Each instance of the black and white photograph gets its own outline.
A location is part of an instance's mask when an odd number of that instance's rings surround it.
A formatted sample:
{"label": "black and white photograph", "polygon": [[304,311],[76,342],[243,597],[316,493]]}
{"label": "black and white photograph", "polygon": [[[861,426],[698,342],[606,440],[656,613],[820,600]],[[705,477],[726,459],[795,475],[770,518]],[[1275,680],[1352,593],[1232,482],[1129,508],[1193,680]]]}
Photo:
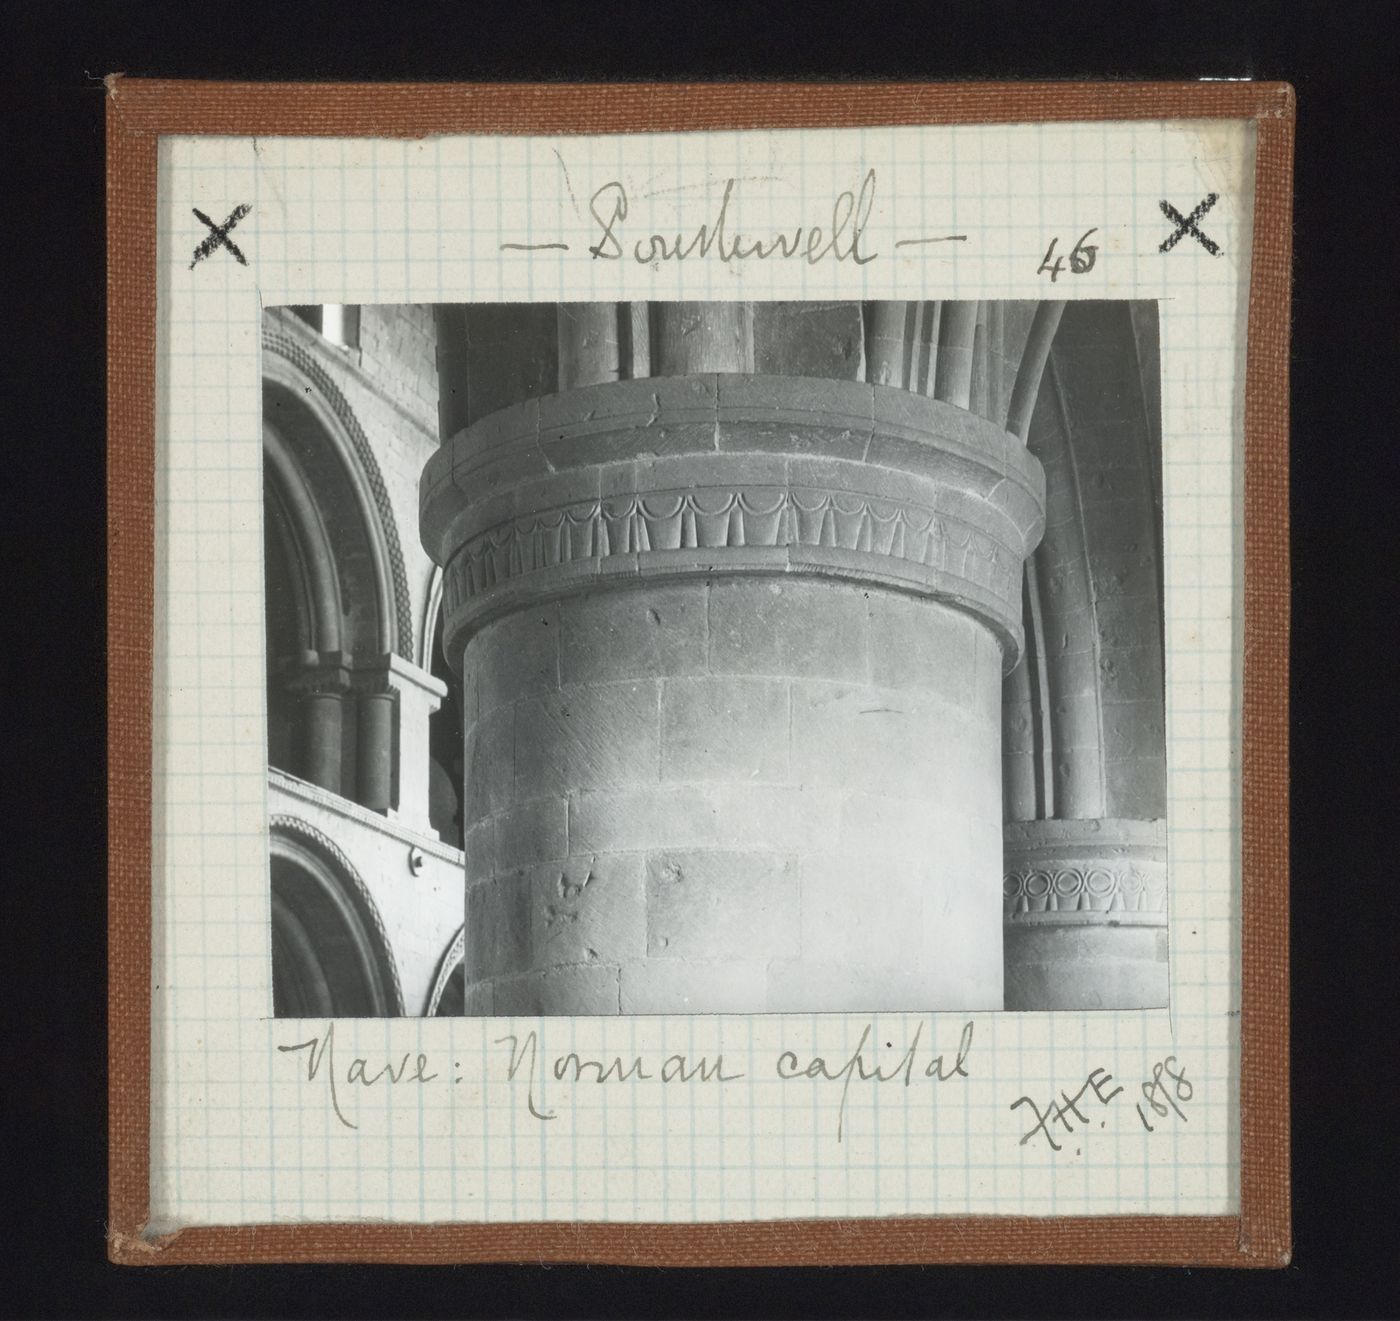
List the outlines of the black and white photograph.
{"label": "black and white photograph", "polygon": [[1159,1009],[1168,997],[1161,405],[1156,301],[938,301],[324,305],[269,308],[261,326],[272,1006],[277,1017],[530,1016]]}

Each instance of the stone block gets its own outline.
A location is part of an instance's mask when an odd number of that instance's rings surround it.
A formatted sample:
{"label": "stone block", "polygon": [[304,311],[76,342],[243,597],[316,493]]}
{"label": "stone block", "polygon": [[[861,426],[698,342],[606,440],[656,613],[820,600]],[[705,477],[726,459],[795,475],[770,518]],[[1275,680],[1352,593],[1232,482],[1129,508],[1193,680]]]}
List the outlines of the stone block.
{"label": "stone block", "polygon": [[[1062,612],[1081,607],[1091,599],[1087,570],[1081,557],[1072,549],[1065,551],[1062,559],[1056,556],[1056,545],[1047,537],[1040,566],[1040,583],[1043,605],[1052,620],[1058,620]],[[1053,653],[1056,648],[1052,645],[1050,649]]]}
{"label": "stone block", "polygon": [[1070,965],[1093,962],[1099,959],[1157,961],[1167,958],[1166,926],[1122,925],[1103,922],[1084,922],[1063,924],[1007,923],[1007,942],[1008,956],[1014,944],[1016,956],[1023,962]]}
{"label": "stone block", "polygon": [[[959,407],[906,390],[872,386],[873,436],[866,460],[874,465],[956,480],[958,486],[986,493],[1007,470],[1009,438],[1001,428]],[[1016,468],[1028,468],[1025,455],[1015,457]]]}
{"label": "stone block", "polygon": [[806,857],[801,861],[801,957],[805,962],[868,965],[876,968],[917,965],[928,952],[924,939],[924,896],[930,885],[928,859],[866,852],[847,856]]}
{"label": "stone block", "polygon": [[857,380],[864,334],[860,302],[773,301],[753,303],[753,347],[755,371],[762,374],[842,380]]}
{"label": "stone block", "polygon": [[[590,470],[597,474],[598,496],[609,503],[614,510],[639,492],[638,473],[639,461],[631,459],[599,465]],[[579,470],[581,474],[587,470]]]}
{"label": "stone block", "polygon": [[466,879],[467,886],[474,885],[489,879],[494,875],[497,867],[495,844],[495,818],[487,816],[481,819],[465,832],[463,839]]}
{"label": "stone block", "polygon": [[606,792],[587,792],[570,797],[569,842],[574,854],[648,849],[661,845],[692,847],[715,843],[718,834],[716,804],[709,789],[693,786],[673,788],[645,787]]}
{"label": "stone block", "polygon": [[654,456],[714,451],[715,378],[703,374],[683,377],[655,377],[584,388],[540,400],[540,448],[555,469],[619,462]]}
{"label": "stone block", "polygon": [[[463,332],[459,337],[448,334],[439,343],[439,366],[444,386],[462,384],[473,421],[524,398],[531,400],[556,388],[558,377],[558,306],[548,303],[470,304],[461,309]],[[461,354],[460,367],[452,360]]]}
{"label": "stone block", "polygon": [[1002,827],[1007,854],[1026,855],[1053,848],[1056,856],[1070,857],[1075,854],[1093,856],[1102,852],[1115,853],[1125,849],[1133,855],[1160,861],[1165,859],[1166,839],[1166,822],[1155,819],[1052,819],[1035,821],[1006,822]]}
{"label": "stone block", "polygon": [[1069,815],[1090,817],[1104,814],[1102,765],[1091,747],[1087,752],[1077,752],[1057,749],[1052,766],[1055,810]]}
{"label": "stone block", "polygon": [[1124,550],[1111,553],[1101,550],[1094,554],[1092,563],[1095,598],[1098,602],[1111,603],[1115,609],[1131,609],[1131,598],[1146,598],[1150,609],[1154,609],[1158,590],[1156,565],[1150,549],[1145,548],[1135,551]]}
{"label": "stone block", "polygon": [[779,780],[788,774],[788,697],[786,683],[777,680],[727,677],[666,680],[661,697],[661,776],[666,781],[744,780]]}
{"label": "stone block", "polygon": [[1049,709],[1054,735],[1056,752],[1088,752],[1096,750],[1101,746],[1100,711],[1097,692],[1060,690]]}
{"label": "stone block", "polygon": [[658,755],[657,684],[648,680],[603,685],[571,686],[567,690],[521,701],[516,710],[515,788],[518,798],[569,794],[577,791],[656,780]]}
{"label": "stone block", "polygon": [[929,781],[927,801],[932,800],[944,811],[965,813],[970,820],[980,813],[995,813],[997,817],[993,833],[998,840],[1003,809],[998,789],[1001,780],[1000,713],[998,708],[994,717],[984,723],[977,722],[970,715],[963,726],[965,743],[959,742],[956,758],[945,758],[937,775]]}
{"label": "stone block", "polygon": [[542,477],[550,472],[550,466],[544,455],[535,447],[531,437],[517,445],[494,447],[486,451],[465,452],[459,447],[454,449],[453,481],[456,486],[474,497],[504,493],[518,484]]}
{"label": "stone block", "polygon": [[494,818],[495,831],[494,848],[496,867],[502,871],[562,858],[567,854],[567,802],[562,796],[527,801],[513,806]]}
{"label": "stone block", "polygon": [[867,609],[872,683],[882,688],[927,690],[938,693],[953,703],[966,703],[972,701],[976,651],[976,634],[988,631],[963,612],[937,602],[918,599],[891,592],[871,591],[864,603]]}
{"label": "stone block", "polygon": [[506,616],[478,634],[467,644],[464,663],[477,675],[480,711],[484,713],[524,697],[554,690],[559,687],[559,648],[560,622],[558,606],[544,603]]}
{"label": "stone block", "polygon": [[[533,450],[538,431],[538,404],[536,399],[522,395],[515,401],[505,401],[480,413],[469,429],[454,433],[448,444],[455,471],[461,471],[473,461],[519,450]],[[458,483],[474,499],[481,495],[467,484]]]}
{"label": "stone block", "polygon": [[[1099,611],[1093,623],[1097,626],[1097,650],[1102,654],[1112,654],[1125,648],[1144,647],[1160,651],[1160,631],[1155,604],[1150,606],[1140,600],[1112,603]],[[1095,640],[1091,632],[1088,640],[1092,646]]]}
{"label": "stone block", "polygon": [[[982,791],[986,786],[965,783],[964,765],[971,735],[966,710],[929,692],[902,691],[797,679],[792,686],[792,739],[793,777],[805,783],[838,784],[854,792],[883,793],[898,797],[946,793],[959,797]],[[996,738],[996,729],[980,731],[980,737]]]}
{"label": "stone block", "polygon": [[463,656],[452,657],[444,648],[444,654],[449,664],[461,677],[461,713],[464,730],[478,719],[480,714],[479,689],[478,677],[475,669],[465,665]]}
{"label": "stone block", "polygon": [[1165,713],[1162,701],[1143,700],[1143,701],[1105,703],[1102,711],[1104,756],[1110,760],[1120,757],[1149,756],[1163,757],[1165,745]]}
{"label": "stone block", "polygon": [[965,822],[963,813],[950,811],[948,805],[932,795],[917,792],[918,786],[910,785],[910,796],[896,798],[888,795],[855,793],[845,799],[840,812],[840,850],[850,858],[862,860],[859,865],[864,870],[864,859],[874,854],[921,861],[925,864],[942,855],[960,838]]}
{"label": "stone block", "polygon": [[1006,1009],[1021,1011],[1041,1011],[1063,1009],[1133,1009],[1165,1007],[1168,1001],[1168,967],[1165,928],[1105,925],[1039,926],[1008,924],[1005,933]]}
{"label": "stone block", "polygon": [[659,845],[745,849],[759,842],[782,852],[817,852],[835,849],[839,842],[843,792],[833,787],[711,783],[707,785],[585,793],[571,797],[569,835],[573,854],[654,848]]}
{"label": "stone block", "polygon": [[1167,780],[1165,750],[1160,746],[1157,751],[1141,755],[1109,757],[1105,765],[1106,791],[1105,811],[1112,816],[1149,819],[1166,817]]}
{"label": "stone block", "polygon": [[1151,517],[1152,493],[1147,467],[1138,456],[1133,454],[1133,461],[1116,466],[1096,465],[1086,480],[1079,484],[1079,496],[1086,509],[1094,507],[1103,521],[1101,527],[1127,530],[1139,527],[1146,528]]}
{"label": "stone block", "polygon": [[[677,494],[688,491],[749,489],[755,487],[782,489],[788,485],[790,461],[785,455],[747,454],[739,458],[716,453],[707,454],[650,456],[636,460],[634,467],[636,484],[633,489],[650,493]],[[706,498],[706,507],[713,507],[714,501]]]}
{"label": "stone block", "polygon": [[1076,605],[1066,601],[1045,620],[1047,636],[1045,642],[1047,652],[1052,656],[1085,655],[1092,656],[1097,649],[1096,634],[1096,622],[1092,606],[1087,603]]}
{"label": "stone block", "polygon": [[756,960],[797,956],[800,937],[800,903],[795,860],[790,854],[670,849],[648,855],[646,862],[647,949],[649,958],[712,960],[720,951],[729,959]]}
{"label": "stone block", "polygon": [[1099,668],[1104,703],[1141,700],[1162,701],[1163,691],[1160,650],[1155,647],[1119,648],[1100,657]]}
{"label": "stone block", "polygon": [[619,970],[614,966],[598,964],[565,967],[498,980],[494,989],[495,1014],[499,1016],[522,1017],[557,1016],[615,1016],[619,1011]]}
{"label": "stone block", "polygon": [[494,982],[488,981],[468,983],[465,988],[463,1013],[465,1017],[492,1017],[495,1013]]}
{"label": "stone block", "polygon": [[1008,753],[1003,755],[1003,797],[1004,809],[1009,820],[1020,820],[1034,816],[1037,810],[1036,789],[1036,759],[1029,753]]}
{"label": "stone block", "polygon": [[1031,755],[1035,752],[1034,729],[1031,707],[1028,701],[1014,699],[1003,704],[1002,713],[1004,755],[1010,756]]}
{"label": "stone block", "polygon": [[622,1014],[675,1014],[682,1015],[763,1013],[766,1007],[766,961],[713,961],[695,962],[670,959],[632,961],[621,969],[620,1000]]}
{"label": "stone block", "polygon": [[1052,557],[1061,562],[1073,554],[1082,559],[1082,549],[1077,530],[1081,527],[1079,505],[1075,499],[1072,478],[1073,470],[1064,453],[1057,451],[1055,455],[1046,455],[1042,464],[1047,475],[1046,536],[1042,549],[1048,565]]}
{"label": "stone block", "polygon": [[717,547],[654,550],[636,557],[636,572],[642,580],[673,580],[683,577],[702,577],[708,586],[713,578],[730,574],[773,575],[785,574],[791,571],[791,548],[787,546],[721,546]]}
{"label": "stone block", "polygon": [[[877,504],[898,504],[926,512],[933,508],[940,489],[939,485],[923,476],[899,470],[885,468],[865,462],[814,455],[790,455],[785,458],[787,473],[786,484],[792,488],[823,493],[841,493],[842,502],[847,505],[856,498],[866,498]],[[755,456],[745,458],[745,468],[756,461]]]}
{"label": "stone block", "polygon": [[1073,696],[1080,695],[1097,700],[1098,688],[1096,677],[1098,663],[1093,649],[1082,651],[1061,652],[1052,649],[1047,656],[1047,666],[1051,692],[1057,696]]}
{"label": "stone block", "polygon": [[925,1005],[943,1011],[1000,1011],[1004,1006],[1004,969],[999,955],[1000,933],[989,937],[984,946],[951,942],[945,945],[945,954],[932,964],[925,981]]}
{"label": "stone block", "polygon": [[466,898],[464,967],[468,984],[488,978],[530,967],[532,962],[531,905],[531,886],[529,873],[513,871],[468,889]]}
{"label": "stone block", "polygon": [[866,594],[845,584],[828,584],[788,580],[739,578],[714,582],[710,590],[709,609],[710,668],[713,673],[785,676],[800,675],[864,682],[870,669]]}
{"label": "stone block", "polygon": [[442,448],[430,458],[420,478],[419,543],[432,561],[441,563],[451,557],[461,544],[460,528],[467,525],[467,515],[464,509],[460,490],[453,479],[451,453]]}
{"label": "stone block", "polygon": [[550,464],[559,469],[620,463],[656,455],[683,455],[712,452],[714,448],[714,418],[695,421],[661,415],[654,420],[639,417],[631,427],[620,420],[616,426],[591,428],[574,434],[542,439],[541,447]]}
{"label": "stone block", "polygon": [[702,583],[673,586],[657,586],[644,592],[629,590],[593,594],[572,598],[562,605],[561,678],[565,685],[634,678],[675,676],[705,672],[706,588]]}
{"label": "stone block", "polygon": [[490,523],[483,520],[482,526],[489,527],[510,520],[530,520],[540,516],[549,516],[571,506],[590,505],[601,496],[601,469],[596,466],[559,473],[551,473],[547,476],[518,486],[510,493],[511,507],[508,514],[497,514]]}
{"label": "stone block", "polygon": [[968,863],[947,867],[934,874],[925,895],[924,918],[925,958],[942,985],[956,985],[964,981],[975,984],[986,974],[995,973],[999,984],[1002,964],[1003,912],[1000,856],[973,849]]}
{"label": "stone block", "polygon": [[466,799],[465,825],[469,828],[487,816],[508,806],[513,799],[514,757],[514,709],[506,705],[481,717],[467,730],[464,748],[464,772]]}
{"label": "stone block", "polygon": [[451,544],[450,551],[454,552],[468,540],[489,529],[496,529],[513,521],[516,514],[516,488],[508,488],[467,504],[462,501],[462,493],[453,486],[458,507],[451,516],[450,523],[444,520],[444,530],[450,529]]}
{"label": "stone block", "polygon": [[722,848],[747,849],[760,844],[781,852],[801,853],[832,851],[839,845],[843,791],[833,787],[750,784],[732,785],[713,784],[704,791],[712,810],[713,828],[707,840]]}
{"label": "stone block", "polygon": [[864,459],[871,433],[870,390],[859,383],[775,376],[735,375],[718,376],[718,439],[721,452],[759,451],[771,454],[813,455],[856,461]]}
{"label": "stone block", "polygon": [[[946,985],[937,968],[926,964],[904,967],[853,965],[776,959],[768,968],[768,1010],[772,1013],[915,1013],[932,1011],[997,1010],[1003,1005],[1000,964],[985,976],[962,984]],[[957,1035],[950,1033],[950,1050],[956,1050]]]}
{"label": "stone block", "polygon": [[985,722],[997,722],[999,728],[1001,689],[1009,668],[1023,653],[1025,638],[1021,638],[1021,647],[1014,651],[991,628],[979,625],[975,635],[975,671],[970,711],[978,719]]}
{"label": "stone block", "polygon": [[602,854],[585,859],[574,857],[564,862],[531,869],[530,892],[533,965],[537,968],[580,963],[624,963],[645,956],[647,944],[643,854]]}
{"label": "stone block", "polygon": [[[1003,859],[1005,824],[1001,817],[980,816],[974,810],[962,826],[961,837],[964,847],[963,861],[981,880],[988,888],[987,894],[1000,896],[1000,864]],[[977,806],[984,812],[997,810],[996,799],[982,799]],[[986,871],[980,870],[986,863]]]}

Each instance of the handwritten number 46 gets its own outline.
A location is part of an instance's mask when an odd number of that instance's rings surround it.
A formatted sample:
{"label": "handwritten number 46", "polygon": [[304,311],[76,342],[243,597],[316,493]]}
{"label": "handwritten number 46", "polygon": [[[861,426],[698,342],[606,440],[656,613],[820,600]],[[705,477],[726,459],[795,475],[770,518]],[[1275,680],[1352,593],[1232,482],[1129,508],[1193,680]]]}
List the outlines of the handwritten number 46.
{"label": "handwritten number 46", "polygon": [[1048,273],[1053,284],[1068,261],[1070,271],[1075,274],[1082,274],[1091,270],[1094,266],[1099,245],[1086,244],[1086,240],[1098,231],[1096,227],[1084,233],[1067,256],[1055,254],[1059,237],[1052,238],[1037,273]]}

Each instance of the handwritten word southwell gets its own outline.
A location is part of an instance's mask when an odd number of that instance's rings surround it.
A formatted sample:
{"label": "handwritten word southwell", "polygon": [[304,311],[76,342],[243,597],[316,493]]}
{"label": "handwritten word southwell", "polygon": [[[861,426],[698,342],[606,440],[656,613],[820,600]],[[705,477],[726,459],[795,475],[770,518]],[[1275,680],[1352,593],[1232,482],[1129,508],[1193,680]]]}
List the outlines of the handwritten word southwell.
{"label": "handwritten word southwell", "polygon": [[620,180],[606,182],[591,195],[588,209],[599,230],[588,251],[597,260],[618,260],[628,253],[637,264],[655,265],[665,261],[712,258],[724,264],[736,261],[801,258],[811,266],[826,260],[866,265],[880,254],[861,249],[876,191],[876,171],[869,169],[858,188],[841,191],[833,201],[829,227],[810,223],[758,237],[743,234],[735,214],[736,178],[727,179],[715,212],[698,225],[665,234],[654,232],[635,239],[624,239],[630,208],[628,193]]}

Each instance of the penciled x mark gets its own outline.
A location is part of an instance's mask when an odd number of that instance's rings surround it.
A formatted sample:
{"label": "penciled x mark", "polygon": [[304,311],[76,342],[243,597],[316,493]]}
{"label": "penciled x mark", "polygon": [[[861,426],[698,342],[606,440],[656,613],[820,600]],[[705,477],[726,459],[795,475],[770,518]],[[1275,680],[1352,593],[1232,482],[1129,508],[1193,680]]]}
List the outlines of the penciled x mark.
{"label": "penciled x mark", "polygon": [[1197,223],[1218,201],[1218,195],[1212,192],[1197,205],[1188,216],[1184,216],[1170,203],[1164,199],[1159,202],[1160,208],[1165,217],[1176,225],[1176,229],[1161,243],[1159,251],[1165,253],[1171,250],[1183,236],[1190,234],[1213,256],[1219,255],[1221,249],[1219,245],[1200,230]]}
{"label": "penciled x mark", "polygon": [[242,251],[229,237],[230,232],[252,209],[249,204],[239,204],[222,224],[217,224],[198,208],[192,208],[193,213],[211,232],[196,248],[189,269],[193,269],[200,261],[210,256],[221,247],[226,248],[241,265],[247,266],[247,261]]}

